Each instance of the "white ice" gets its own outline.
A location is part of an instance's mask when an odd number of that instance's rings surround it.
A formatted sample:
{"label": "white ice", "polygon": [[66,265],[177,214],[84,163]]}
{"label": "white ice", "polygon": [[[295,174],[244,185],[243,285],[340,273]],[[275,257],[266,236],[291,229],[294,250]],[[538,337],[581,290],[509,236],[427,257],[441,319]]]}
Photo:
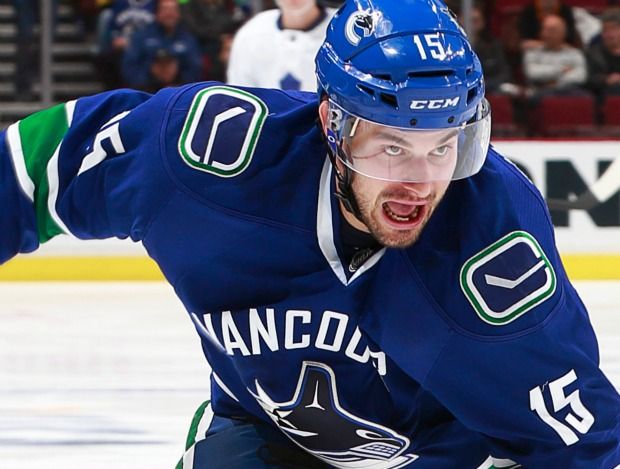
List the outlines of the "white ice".
{"label": "white ice", "polygon": [[[68,283],[0,283],[0,469],[172,469],[183,451],[185,437],[194,410],[208,395],[208,368],[192,325],[170,287],[162,283]],[[616,387],[620,389],[620,282],[577,282],[576,286],[589,309],[601,348],[601,365]]]}

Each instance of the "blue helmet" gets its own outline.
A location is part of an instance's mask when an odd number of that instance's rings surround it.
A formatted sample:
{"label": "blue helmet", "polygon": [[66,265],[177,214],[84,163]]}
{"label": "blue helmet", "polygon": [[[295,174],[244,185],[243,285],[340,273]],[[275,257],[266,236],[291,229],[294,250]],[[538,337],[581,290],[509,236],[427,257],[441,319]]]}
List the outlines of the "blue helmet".
{"label": "blue helmet", "polygon": [[[368,177],[390,181],[415,182],[462,179],[476,174],[485,162],[490,136],[490,110],[484,96],[484,80],[481,64],[454,16],[441,0],[347,0],[334,16],[328,27],[326,38],[316,57],[316,68],[320,99],[328,98],[329,110],[326,134],[330,157],[334,163],[337,157],[346,167],[337,171],[342,198],[349,199],[351,170]],[[389,133],[394,143],[383,144],[377,139],[368,145],[368,135]]]}
{"label": "blue helmet", "polygon": [[438,129],[454,127],[483,118],[480,106],[484,106],[484,82],[481,64],[455,17],[441,0],[347,0],[334,16],[328,28],[326,38],[316,57],[316,70],[320,95],[327,94],[332,102],[349,113],[365,120],[395,127],[414,129]]}

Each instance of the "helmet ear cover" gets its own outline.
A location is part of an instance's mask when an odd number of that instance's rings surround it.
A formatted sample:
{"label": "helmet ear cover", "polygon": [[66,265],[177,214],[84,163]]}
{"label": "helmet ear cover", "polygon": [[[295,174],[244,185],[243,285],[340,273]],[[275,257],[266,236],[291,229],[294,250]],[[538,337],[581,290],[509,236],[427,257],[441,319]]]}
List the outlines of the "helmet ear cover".
{"label": "helmet ear cover", "polygon": [[[359,220],[361,220],[361,213],[352,189],[352,170],[346,165],[342,165],[342,170],[337,163],[338,159],[342,160],[345,154],[339,154],[343,151],[336,141],[333,130],[331,128],[331,121],[328,115],[327,128],[325,132],[320,119],[317,123],[320,128],[320,132],[326,144],[327,150],[336,178],[336,189],[335,194],[341,202],[345,209],[352,214]],[[324,94],[322,99],[328,99]]]}

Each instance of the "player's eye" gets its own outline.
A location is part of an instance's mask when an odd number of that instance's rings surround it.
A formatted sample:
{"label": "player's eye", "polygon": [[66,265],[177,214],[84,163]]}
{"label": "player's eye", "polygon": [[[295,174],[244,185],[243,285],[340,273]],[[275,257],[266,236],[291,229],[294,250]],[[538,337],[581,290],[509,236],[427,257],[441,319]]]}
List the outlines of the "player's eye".
{"label": "player's eye", "polygon": [[443,145],[434,149],[430,154],[437,157],[442,157],[446,156],[451,148],[451,146],[449,145]]}
{"label": "player's eye", "polygon": [[404,150],[400,147],[395,145],[387,145],[384,150],[386,154],[393,157],[402,155],[403,151]]}

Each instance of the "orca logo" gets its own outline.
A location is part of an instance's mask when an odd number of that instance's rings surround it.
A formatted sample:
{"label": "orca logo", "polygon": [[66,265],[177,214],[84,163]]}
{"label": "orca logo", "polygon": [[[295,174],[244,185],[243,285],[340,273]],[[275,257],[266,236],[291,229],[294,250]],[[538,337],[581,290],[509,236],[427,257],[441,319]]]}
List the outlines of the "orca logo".
{"label": "orca logo", "polygon": [[403,467],[419,457],[413,453],[404,454],[410,443],[409,439],[384,426],[368,421],[350,413],[341,407],[338,396],[335,374],[331,368],[324,364],[316,362],[303,362],[295,393],[288,402],[275,402],[255,379],[256,393],[249,390],[266,413],[283,432],[297,444],[310,453],[331,465],[340,468],[351,468],[394,469]]}
{"label": "orca logo", "polygon": [[363,37],[369,37],[374,32],[375,24],[375,20],[369,9],[365,11],[358,11],[351,14],[346,23],[345,28],[345,36],[352,45],[357,46]]}

